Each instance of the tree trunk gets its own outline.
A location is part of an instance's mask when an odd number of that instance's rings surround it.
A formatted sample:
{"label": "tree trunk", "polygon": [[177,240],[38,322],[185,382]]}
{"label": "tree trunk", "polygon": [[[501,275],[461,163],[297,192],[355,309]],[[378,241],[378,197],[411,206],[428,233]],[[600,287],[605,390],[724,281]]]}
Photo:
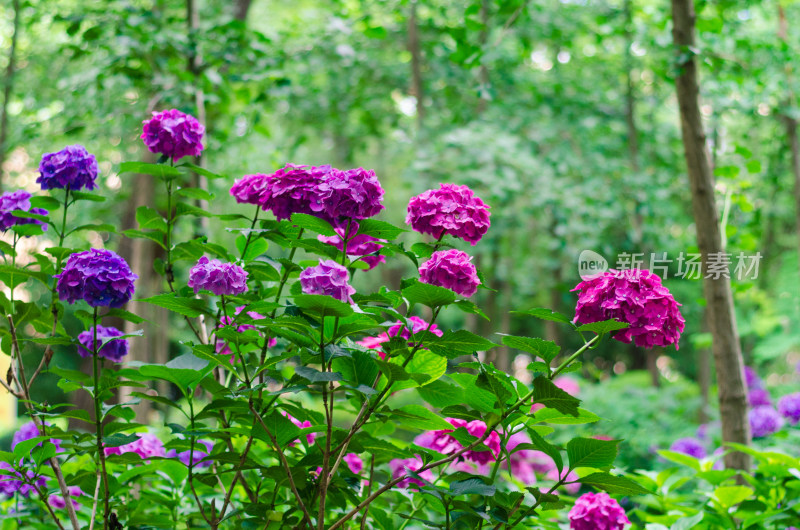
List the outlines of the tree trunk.
{"label": "tree trunk", "polygon": [[485,56],[488,39],[488,29],[490,0],[483,0],[481,4],[480,14],[483,27],[480,33],[480,40],[482,53],[481,62],[479,69],[479,81],[481,85],[479,93],[480,97],[477,111],[479,115],[483,114],[487,107],[489,79],[489,70],[485,63]]}
{"label": "tree trunk", "polygon": [[7,150],[8,120],[8,108],[9,102],[13,89],[15,74],[16,50],[18,38],[20,22],[20,4],[19,0],[13,0],[14,17],[13,24],[13,31],[9,51],[9,55],[5,75],[5,81],[3,89],[4,93],[2,107],[0,107],[0,193],[3,193],[3,166],[5,161]]}
{"label": "tree trunk", "polygon": [[[704,294],[707,304],[708,322],[712,336],[712,346],[718,379],[720,409],[723,441],[749,445],[751,440],[742,356],[737,332],[729,277],[722,276],[716,280],[708,273],[709,255],[723,252],[718,213],[714,193],[714,183],[699,106],[699,91],[696,62],[693,53],[695,46],[695,17],[693,0],[672,0],[673,36],[679,71],[676,81],[677,96],[680,108],[681,128],[692,197],[692,208],[697,231],[698,246],[702,256],[704,279]],[[750,456],[744,453],[734,452],[725,456],[726,468],[746,470],[750,469]]]}
{"label": "tree trunk", "polygon": [[422,79],[421,68],[422,56],[419,37],[417,14],[417,4],[416,0],[411,0],[410,7],[410,12],[408,22],[408,49],[411,55],[412,79],[412,92],[416,100],[417,123],[418,133],[422,131],[425,113],[424,104],[424,91]]}
{"label": "tree trunk", "polygon": [[244,22],[246,20],[252,1],[253,0],[237,0],[234,7],[234,19]]}

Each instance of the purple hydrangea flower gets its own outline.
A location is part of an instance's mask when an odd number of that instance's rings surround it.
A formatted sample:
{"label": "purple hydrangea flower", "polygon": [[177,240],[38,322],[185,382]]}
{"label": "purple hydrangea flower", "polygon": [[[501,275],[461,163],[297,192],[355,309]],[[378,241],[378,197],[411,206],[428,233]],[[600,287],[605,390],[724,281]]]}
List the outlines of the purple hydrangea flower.
{"label": "purple hydrangea flower", "polygon": [[138,455],[143,459],[148,459],[152,457],[165,457],[166,455],[163,443],[154,435],[147,433],[139,434],[139,438],[135,441],[125,445],[116,447],[105,447],[104,450],[106,456],[115,454],[120,455],[126,453],[134,453]]}
{"label": "purple hydrangea flower", "polygon": [[[341,252],[344,248],[343,239],[347,236],[347,255],[356,257],[369,265],[369,271],[379,264],[385,262],[385,256],[375,254],[382,248],[384,241],[365,234],[359,234],[354,236],[346,235],[347,225],[346,224],[335,228],[337,235],[328,237],[319,235],[318,240],[324,243],[335,246]],[[351,222],[349,230],[349,234],[357,234],[359,226],[357,222]]]}
{"label": "purple hydrangea flower", "polygon": [[753,438],[760,438],[769,436],[780,430],[784,423],[783,417],[775,409],[770,406],[759,406],[749,410],[749,420]]}
{"label": "purple hydrangea flower", "polygon": [[59,298],[71,304],[80,299],[85,300],[91,307],[106,307],[119,308],[130,300],[134,292],[134,281],[139,277],[132,272],[125,260],[117,254],[111,251],[103,249],[91,249],[87,251],[71,254],[68,259],[61,273],[54,277],[58,279],[57,286]]}
{"label": "purple hydrangea flower", "polygon": [[324,208],[324,216],[336,224],[341,218],[354,219],[365,219],[376,215],[385,208],[381,203],[384,191],[373,170],[358,168],[344,171],[340,170],[333,170],[326,176],[318,187],[320,199]]}
{"label": "purple hydrangea flower", "polygon": [[[86,495],[78,486],[71,486],[67,488],[69,496],[73,498],[69,500],[72,502],[74,508],[79,508],[79,503],[73,499]],[[66,503],[63,496],[57,494],[49,497],[48,501],[51,507],[58,509],[62,509],[66,508]]]}
{"label": "purple hydrangea flower", "polygon": [[800,420],[800,392],[789,394],[781,397],[778,403],[778,410],[782,416],[788,420],[793,425],[797,425]]}
{"label": "purple hydrangea flower", "polygon": [[679,310],[679,306],[667,288],[663,286],[658,276],[646,270],[632,269],[621,271],[609,270],[601,276],[579,283],[572,291],[580,291],[574,320],[584,324],[612,319],[629,324],[627,328],[612,333],[613,338],[625,343],[635,342],[636,346],[647,348],[674,344],[677,351],[680,335],[684,329],[684,319]]}
{"label": "purple hydrangea flower", "polygon": [[[128,353],[129,344],[127,339],[108,340],[116,337],[120,337],[125,334],[116,328],[112,327],[106,327],[97,325],[97,343],[102,345],[98,353],[99,356],[110,360],[114,362],[120,362]],[[83,358],[90,358],[93,354],[94,327],[80,333],[78,337],[79,343],[77,350],[79,355]]]}
{"label": "purple hydrangea flower", "polygon": [[205,440],[197,440],[194,447],[201,445],[205,448],[205,452],[201,449],[194,449],[194,455],[192,459],[190,456],[191,450],[186,450],[179,453],[174,449],[169,450],[166,454],[166,458],[178,458],[182,463],[188,467],[191,459],[194,468],[205,468],[211,466],[211,461],[200,462],[210,454],[213,448],[213,444]]}
{"label": "purple hydrangea flower", "polygon": [[346,268],[331,260],[320,260],[319,265],[307,268],[301,272],[299,276],[303,293],[307,294],[322,295],[327,295],[346,303],[352,303],[351,295],[357,291],[348,284],[349,274]]}
{"label": "purple hydrangea flower", "polygon": [[323,180],[333,169],[329,166],[309,166],[289,164],[287,166],[268,176],[258,175],[247,177],[238,183],[231,189],[231,194],[235,196],[238,202],[259,203],[262,209],[271,211],[278,220],[289,219],[293,213],[303,213],[320,217],[324,216],[320,190],[319,188]]}
{"label": "purple hydrangea flower", "polygon": [[[224,355],[230,355],[230,364],[234,364],[235,358],[229,344],[223,340],[217,340],[215,346],[217,354]],[[230,317],[221,317],[218,327],[222,327],[228,325],[232,325],[234,322],[234,318]],[[242,324],[237,327],[237,331],[241,333],[248,330],[257,329],[256,327],[250,324]],[[253,311],[248,311],[247,314],[252,319],[257,320],[266,318],[265,316]],[[277,345],[277,338],[270,338],[266,347],[271,348]],[[245,306],[239,306],[235,308],[235,315],[239,315],[244,310]]]}
{"label": "purple hydrangea flower", "polygon": [[744,366],[744,371],[746,386],[751,389],[756,388],[763,388],[763,381],[758,375],[754,368],[748,366]]}
{"label": "purple hydrangea flower", "polygon": [[772,400],[769,391],[763,388],[752,388],[748,393],[748,401],[751,408],[759,406],[772,406]]}
{"label": "purple hydrangea flower", "polygon": [[[388,463],[393,479],[397,479],[401,477],[406,477],[408,474],[407,470],[416,471],[424,466],[423,460],[416,454],[413,458],[403,459],[393,459]],[[423,481],[412,477],[408,477],[399,482],[395,487],[402,488],[407,488],[413,484],[421,486],[427,485]],[[433,483],[434,477],[432,470],[428,469],[417,474],[424,480]]]}
{"label": "purple hydrangea flower", "polygon": [[699,440],[691,437],[681,438],[674,441],[670,447],[670,451],[676,452],[691,456],[698,459],[706,458],[707,453],[703,443]]}
{"label": "purple hydrangea flower", "polygon": [[176,161],[186,156],[199,156],[203,150],[202,139],[205,129],[196,118],[174,109],[152,113],[152,118],[143,122],[143,131],[141,138],[150,152],[162,154]]}
{"label": "purple hydrangea flower", "polygon": [[408,205],[408,212],[405,223],[411,225],[414,230],[424,234],[429,234],[437,238],[447,234],[463,239],[474,245],[483,237],[490,227],[490,216],[489,207],[467,186],[461,186],[453,184],[440,184],[440,188],[429,190],[411,199]]}
{"label": "purple hydrangea flower", "polygon": [[49,211],[39,208],[31,208],[30,198],[31,194],[24,190],[17,190],[12,192],[6,192],[0,195],[0,231],[5,231],[15,225],[36,224],[42,225],[42,230],[46,231],[48,227],[46,222],[37,219],[17,217],[11,214],[15,211],[22,211],[40,215],[47,215]]}
{"label": "purple hydrangea flower", "polygon": [[421,282],[439,286],[449,289],[465,297],[470,297],[475,294],[480,283],[475,266],[471,262],[472,257],[462,251],[451,249],[434,252],[430,258],[420,266],[419,270]]}
{"label": "purple hydrangea flower", "polygon": [[586,493],[576,500],[568,515],[571,530],[623,530],[626,524],[631,524],[625,512],[619,504],[606,493]]}
{"label": "purple hydrangea flower", "polygon": [[[12,450],[19,443],[37,437],[41,436],[41,432],[37,426],[33,421],[31,421],[24,424],[14,433],[11,446]],[[60,444],[61,440],[57,439],[50,439],[49,441],[55,445],[57,453],[62,450]],[[45,426],[50,426],[50,423],[45,422]],[[42,442],[36,445],[41,446]]]}
{"label": "purple hydrangea flower", "polygon": [[343,460],[347,465],[351,472],[357,475],[360,474],[364,467],[364,463],[362,459],[358,454],[354,453],[347,453],[343,458]]}
{"label": "purple hydrangea flower", "polygon": [[217,296],[241,294],[248,291],[247,281],[248,273],[238,266],[232,263],[224,263],[217,259],[209,260],[206,256],[202,256],[197,263],[190,271],[188,286],[193,288],[195,293],[202,289],[210,290]]}
{"label": "purple hydrangea flower", "polygon": [[84,188],[91,190],[97,187],[95,182],[98,174],[98,166],[95,156],[91,154],[81,145],[71,145],[60,151],[43,155],[39,167],[40,176],[35,181],[41,185],[43,190],[52,189],[62,189],[68,187],[72,190],[80,190]]}
{"label": "purple hydrangea flower", "polygon": [[[450,454],[462,449],[462,444],[450,435],[454,429],[446,430],[428,431],[416,437],[414,443],[422,447],[432,449],[443,454]],[[495,460],[500,453],[501,447],[501,440],[497,431],[493,431],[483,443],[490,451],[468,451],[459,457],[480,464],[485,464]],[[448,422],[456,428],[464,427],[471,435],[480,438],[486,433],[487,424],[480,420],[467,421],[459,418],[445,418]]]}
{"label": "purple hydrangea flower", "polygon": [[38,476],[30,469],[24,471],[28,484],[24,481],[22,473],[6,462],[0,462],[0,492],[11,498],[16,492],[27,498],[31,491],[35,488],[28,483],[33,482],[37,487],[44,487],[46,484],[46,477],[39,475]]}
{"label": "purple hydrangea flower", "polygon": [[[281,414],[292,422],[296,426],[301,429],[308,428],[312,427],[312,423],[308,420],[302,422],[285,411],[281,410]],[[318,433],[312,432],[306,435],[306,440],[309,446],[312,446]],[[301,443],[299,439],[293,441],[288,444],[289,447],[294,447],[297,443]]]}

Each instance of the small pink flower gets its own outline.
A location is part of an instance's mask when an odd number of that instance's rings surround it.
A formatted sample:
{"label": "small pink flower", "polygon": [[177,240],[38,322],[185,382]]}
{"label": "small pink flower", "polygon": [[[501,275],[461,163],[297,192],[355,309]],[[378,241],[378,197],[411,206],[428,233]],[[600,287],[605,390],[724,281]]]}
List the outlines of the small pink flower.
{"label": "small pink flower", "polygon": [[358,454],[354,453],[347,453],[343,458],[344,462],[345,462],[352,473],[356,474],[360,474],[364,467],[364,462]]}
{"label": "small pink flower", "polygon": [[[407,470],[416,471],[424,466],[423,460],[416,454],[413,458],[403,459],[393,459],[388,464],[392,474],[393,479],[408,476]],[[408,477],[396,484],[398,488],[407,488],[413,484],[421,486],[426,486],[424,482],[416,478]],[[424,480],[430,482],[434,482],[434,475],[432,470],[428,469],[417,474]]]}

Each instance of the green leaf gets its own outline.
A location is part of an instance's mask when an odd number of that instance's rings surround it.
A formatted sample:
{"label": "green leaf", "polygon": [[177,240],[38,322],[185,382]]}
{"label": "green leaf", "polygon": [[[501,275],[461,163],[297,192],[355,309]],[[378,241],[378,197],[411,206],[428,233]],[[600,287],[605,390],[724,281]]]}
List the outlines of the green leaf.
{"label": "green leaf", "polygon": [[473,494],[485,496],[493,496],[496,491],[496,487],[492,485],[487,485],[481,478],[469,478],[469,479],[452,482],[449,487],[451,496],[469,495]]}
{"label": "green leaf", "polygon": [[146,232],[139,230],[133,229],[123,230],[122,234],[130,238],[147,239],[153,241],[163,249],[167,249],[163,241],[164,238],[162,233],[158,232]]}
{"label": "green leaf", "polygon": [[186,187],[188,188],[180,188],[174,191],[174,196],[179,197],[184,197],[192,199],[210,201],[214,199],[215,195],[204,189],[198,188]]}
{"label": "green leaf", "polygon": [[295,374],[313,383],[336,381],[342,380],[342,374],[335,372],[323,372],[307,366],[297,366],[295,369]]}
{"label": "green leaf", "polygon": [[207,217],[214,217],[214,214],[208,211],[188,203],[184,202],[178,202],[175,206],[175,216],[178,217],[184,216]]}
{"label": "green leaf", "polygon": [[580,478],[579,482],[583,484],[590,485],[612,494],[627,495],[637,495],[652,493],[643,487],[638,483],[628,478],[620,476],[615,476],[608,473],[597,472]]}
{"label": "green leaf", "polygon": [[116,227],[112,224],[108,223],[90,223],[77,226],[67,233],[70,234],[82,231],[91,230],[98,232],[103,232],[116,233],[117,231]]}
{"label": "green leaf", "polygon": [[572,396],[568,393],[558,387],[548,378],[544,376],[538,376],[534,381],[534,389],[533,402],[545,405],[545,407],[556,409],[560,412],[577,417],[580,400]]}
{"label": "green leaf", "polygon": [[428,377],[424,382],[417,382],[422,386],[428,385],[436,381],[445,374],[447,367],[447,359],[443,357],[426,350],[418,350],[407,366],[406,371],[410,374],[422,374]]}
{"label": "green leaf", "polygon": [[[300,438],[300,429],[296,426],[287,418],[277,411],[274,411],[263,417],[264,423],[272,436],[276,438],[279,446],[284,449],[288,443],[298,439],[306,442],[305,437]],[[256,422],[253,428],[253,433],[255,437],[271,445],[272,443],[269,437],[259,422]]]}
{"label": "green leaf", "polygon": [[460,299],[462,300],[457,300],[454,304],[457,308],[466,313],[472,314],[476,314],[488,321],[490,321],[490,318],[474,303],[470,301],[465,299]]}
{"label": "green leaf", "polygon": [[454,430],[453,426],[441,417],[421,405],[407,405],[391,411],[391,417],[395,419],[404,426],[415,429],[424,430]]}
{"label": "green leaf", "polygon": [[502,337],[502,341],[506,346],[533,354],[534,356],[542,358],[548,364],[557,357],[560,351],[560,347],[553,342],[537,338],[518,336],[506,335]]}
{"label": "green leaf", "polygon": [[345,317],[354,313],[353,309],[349,304],[340,301],[328,295],[307,295],[296,295],[294,298],[294,304],[304,310],[312,312],[320,315],[331,316]]}
{"label": "green leaf", "polygon": [[608,441],[589,438],[574,438],[567,443],[567,453],[569,461],[570,471],[580,467],[597,468],[595,469],[607,470],[611,468],[617,455],[618,445],[618,441],[614,440]]}
{"label": "green leaf", "polygon": [[84,200],[94,202],[103,202],[107,199],[103,196],[93,193],[74,191],[70,191],[70,196],[74,199],[78,201]]}
{"label": "green leaf", "polygon": [[30,198],[31,208],[42,208],[51,211],[59,209],[62,205],[62,202],[52,197],[44,196],[34,196]]}
{"label": "green leaf", "polygon": [[151,175],[163,179],[172,179],[181,175],[180,169],[162,164],[157,164],[138,162],[124,162],[120,164],[120,174],[125,173],[134,173]]}
{"label": "green leaf", "polygon": [[136,219],[140,229],[143,230],[157,230],[166,233],[168,228],[166,220],[153,208],[146,206],[139,206],[136,211]]}
{"label": "green leaf", "polygon": [[410,379],[410,375],[405,370],[402,366],[389,362],[377,359],[375,361],[383,374],[391,381],[405,381]]}
{"label": "green leaf", "polygon": [[626,328],[628,327],[628,323],[623,323],[616,320],[609,320],[581,325],[577,330],[582,331],[594,332],[598,335],[603,335],[610,332]]}
{"label": "green leaf", "polygon": [[695,458],[687,454],[666,450],[659,450],[658,454],[667,460],[690,468],[697,472],[701,471],[700,462]]}
{"label": "green leaf", "polygon": [[337,235],[334,229],[330,223],[318,217],[301,213],[295,213],[291,215],[290,222],[297,227],[306,229],[325,236],[333,236]]}
{"label": "green leaf", "polygon": [[532,316],[539,319],[571,324],[571,319],[565,315],[546,308],[535,308],[527,311],[512,311],[513,314]]}
{"label": "green leaf", "polygon": [[425,344],[432,352],[451,357],[457,357],[461,355],[473,353],[477,351],[486,351],[498,345],[484,338],[465,330],[452,331],[448,329],[442,337],[435,337],[430,340],[425,340]]}
{"label": "green leaf", "polygon": [[691,517],[685,518],[680,519],[673,524],[670,528],[670,530],[689,530],[696,527],[703,519],[705,514],[703,511],[701,511]]}
{"label": "green leaf", "polygon": [[418,388],[417,391],[424,401],[437,408],[442,408],[454,405],[461,405],[464,401],[464,392],[461,387],[451,384],[439,379]]}
{"label": "green leaf", "polygon": [[558,470],[560,476],[563,469],[563,460],[561,454],[561,448],[548,442],[537,432],[533,429],[528,429],[528,433],[532,441],[532,445],[547,455],[552,459]]}
{"label": "green leaf", "polygon": [[408,302],[411,307],[418,303],[432,308],[437,307],[451,305],[455,300],[455,293],[449,289],[420,282],[415,280],[414,282],[402,290],[402,295]]}
{"label": "green leaf", "polygon": [[501,404],[505,404],[512,400],[516,400],[516,392],[513,386],[510,382],[502,380],[500,376],[483,370],[478,376],[476,380],[476,385],[481,388],[490,392],[496,397]]}
{"label": "green leaf", "polygon": [[269,247],[268,241],[262,238],[251,240],[251,241],[241,259],[245,262],[249,262],[255,259],[266,252]]}
{"label": "green leaf", "polygon": [[380,239],[391,240],[395,239],[401,234],[408,231],[405,229],[397,227],[387,222],[374,219],[364,219],[359,221],[359,227],[358,234],[368,235]]}
{"label": "green leaf", "polygon": [[215,173],[205,168],[186,162],[188,163],[182,163],[179,167],[188,169],[192,172],[206,177],[212,179],[224,179],[228,180],[228,177],[222,174]]}
{"label": "green leaf", "polygon": [[722,486],[715,489],[712,496],[719,502],[721,506],[727,510],[735,505],[740,503],[752,496],[754,492],[754,490],[748,487],[742,486]]}
{"label": "green leaf", "polygon": [[600,420],[600,417],[589,411],[578,407],[578,415],[577,417],[570,414],[564,413],[552,408],[546,408],[536,412],[534,418],[534,423],[545,423],[567,425],[594,423]]}
{"label": "green leaf", "polygon": [[167,293],[138,300],[158,306],[191,318],[196,317],[204,313],[208,314],[204,301],[199,299],[180,297],[173,293]]}

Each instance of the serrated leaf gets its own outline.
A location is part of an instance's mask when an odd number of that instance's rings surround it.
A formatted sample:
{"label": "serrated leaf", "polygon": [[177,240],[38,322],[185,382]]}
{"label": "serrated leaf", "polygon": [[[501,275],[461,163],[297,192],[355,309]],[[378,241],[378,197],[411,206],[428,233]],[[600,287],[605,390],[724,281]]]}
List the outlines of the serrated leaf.
{"label": "serrated leaf", "polygon": [[330,296],[324,295],[307,295],[296,295],[293,300],[295,305],[303,309],[320,315],[345,317],[354,313],[353,308],[348,304],[340,301]]}
{"label": "serrated leaf", "polygon": [[512,311],[513,314],[532,316],[539,319],[571,324],[571,319],[565,315],[546,308],[535,308],[524,311]]}
{"label": "serrated leaf", "polygon": [[335,236],[337,235],[332,225],[328,222],[318,217],[301,213],[295,213],[291,215],[290,223],[298,227],[309,230],[318,234],[326,236]]}
{"label": "serrated leaf", "polygon": [[120,174],[125,173],[134,173],[151,175],[163,179],[172,179],[181,175],[180,170],[174,167],[162,164],[157,164],[138,162],[122,162],[120,165]]}
{"label": "serrated leaf", "polygon": [[582,325],[577,328],[578,331],[584,331],[593,332],[598,335],[602,335],[614,331],[627,328],[629,324],[616,321],[618,320],[611,320],[601,321]]}
{"label": "serrated leaf", "polygon": [[450,305],[455,301],[455,293],[449,289],[417,281],[416,280],[402,290],[402,295],[409,303],[409,305],[420,304],[425,305],[432,308]]}
{"label": "serrated leaf", "polygon": [[496,487],[493,485],[488,485],[478,478],[469,478],[469,479],[452,482],[449,487],[451,496],[469,495],[473,494],[485,496],[493,496],[496,491]]}
{"label": "serrated leaf", "polygon": [[537,338],[518,336],[506,335],[502,337],[502,341],[506,346],[529,353],[544,360],[544,362],[549,364],[552,360],[556,358],[560,352],[560,347],[553,342]]}
{"label": "serrated leaf", "polygon": [[307,366],[299,366],[295,368],[295,374],[313,383],[336,381],[342,380],[342,374],[335,372],[323,372]]}
{"label": "serrated leaf", "polygon": [[188,317],[195,317],[207,312],[205,304],[202,300],[194,298],[188,298],[180,297],[173,293],[167,293],[138,300],[145,302],[161,307]]}
{"label": "serrated leaf", "polygon": [[396,239],[399,235],[408,231],[405,229],[397,227],[387,222],[374,219],[364,219],[359,221],[359,227],[358,234],[365,234],[379,239],[392,240]]}
{"label": "serrated leaf", "polygon": [[617,455],[618,447],[618,441],[613,440],[609,441],[590,438],[574,438],[567,443],[567,451],[569,462],[569,469],[573,470],[580,467],[594,468],[604,470],[610,469]]}
{"label": "serrated leaf", "polygon": [[544,376],[538,376],[534,381],[534,389],[533,402],[541,404],[548,408],[552,408],[564,413],[577,417],[580,400],[571,395],[555,385],[550,379]]}
{"label": "serrated leaf", "polygon": [[580,478],[579,482],[583,484],[590,485],[612,494],[627,495],[639,495],[652,493],[643,487],[638,483],[628,478],[620,476],[615,476],[608,473],[597,472]]}

